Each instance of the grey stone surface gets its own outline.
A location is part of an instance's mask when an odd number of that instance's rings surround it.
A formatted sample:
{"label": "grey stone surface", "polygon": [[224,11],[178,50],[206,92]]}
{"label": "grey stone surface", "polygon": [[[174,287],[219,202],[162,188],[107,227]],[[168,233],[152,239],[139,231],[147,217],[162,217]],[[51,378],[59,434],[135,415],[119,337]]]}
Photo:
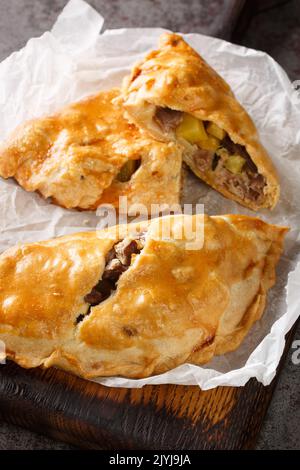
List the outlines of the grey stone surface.
{"label": "grey stone surface", "polygon": [[3,450],[69,450],[73,449],[71,446],[65,443],[56,441],[17,426],[1,422],[0,423],[0,451]]}
{"label": "grey stone surface", "polygon": [[[175,31],[190,32],[201,32],[205,34],[216,35],[228,34],[227,27],[224,34],[222,26],[225,17],[230,16],[235,4],[238,0],[190,0],[185,2],[181,0],[89,0],[89,3],[101,13],[105,19],[104,29],[128,27],[146,27],[161,26]],[[57,16],[65,5],[68,0],[0,0],[0,60],[13,51],[23,46],[30,37],[37,36],[50,29]]]}
{"label": "grey stone surface", "polygon": [[[284,366],[279,377],[279,381],[269,408],[261,429],[256,448],[262,450],[274,450],[278,449],[287,450],[291,450],[300,449],[300,363],[293,364],[293,353],[296,358],[300,362],[300,324],[299,323],[293,343]],[[298,340],[298,349],[295,345]]]}
{"label": "grey stone surface", "polygon": [[263,2],[260,2],[260,11],[254,16],[245,33],[241,42],[245,46],[265,51],[275,58],[280,65],[286,70],[291,80],[300,79],[300,4],[299,0],[291,0],[286,2],[282,2],[279,6],[267,9],[263,9]]}
{"label": "grey stone surface", "polygon": [[[184,32],[200,32],[213,35],[223,34],[220,19],[220,11],[228,15],[232,4],[231,0],[192,0],[188,2],[177,0],[90,0],[91,4],[106,17],[105,27],[132,27],[161,26]],[[291,78],[300,78],[300,65],[299,34],[300,2],[295,0],[281,7],[256,16],[247,30],[243,40],[244,45],[266,50],[285,67]],[[258,439],[257,449],[300,449],[300,365],[293,364],[291,358],[293,351],[291,349]],[[15,50],[23,46],[30,37],[38,36],[50,28],[58,14],[66,3],[66,0],[0,0],[0,61]],[[0,449],[72,449],[70,446],[5,423],[0,423]],[[300,339],[300,327],[299,325],[295,339]]]}

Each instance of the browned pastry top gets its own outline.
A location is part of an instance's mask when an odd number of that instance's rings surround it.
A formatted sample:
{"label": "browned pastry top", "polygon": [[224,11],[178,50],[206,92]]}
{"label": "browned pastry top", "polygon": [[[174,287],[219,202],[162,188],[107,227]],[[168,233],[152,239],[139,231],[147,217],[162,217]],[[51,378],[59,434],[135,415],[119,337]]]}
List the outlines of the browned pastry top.
{"label": "browned pastry top", "polygon": [[[261,317],[265,306],[267,291],[275,282],[275,266],[279,258],[286,229],[265,223],[258,219],[235,215],[208,217],[194,216],[190,220],[204,231],[204,245],[187,245],[193,242],[193,237],[179,239],[177,235],[188,216],[167,217],[92,233],[80,233],[43,242],[17,246],[0,255],[0,339],[6,343],[8,356],[25,367],[56,365],[85,377],[120,375],[127,377],[143,377],[163,372],[186,362],[200,364],[208,361],[216,354],[222,354],[237,348],[255,321]],[[162,237],[162,223],[170,223],[171,237]]]}
{"label": "browned pastry top", "polygon": [[[112,89],[67,106],[54,115],[31,120],[18,127],[8,140],[0,146],[0,175],[5,178],[14,177],[26,191],[37,191],[46,198],[51,197],[54,202],[67,208],[94,209],[103,203],[110,203],[118,208],[120,196],[127,196],[128,204],[143,203],[149,208],[152,203],[178,203],[181,183],[181,152],[177,145],[172,143],[160,143],[144,135],[124,117],[124,110],[117,89]],[[129,160],[139,161],[140,166],[128,181],[123,182],[118,180],[118,173]]]}

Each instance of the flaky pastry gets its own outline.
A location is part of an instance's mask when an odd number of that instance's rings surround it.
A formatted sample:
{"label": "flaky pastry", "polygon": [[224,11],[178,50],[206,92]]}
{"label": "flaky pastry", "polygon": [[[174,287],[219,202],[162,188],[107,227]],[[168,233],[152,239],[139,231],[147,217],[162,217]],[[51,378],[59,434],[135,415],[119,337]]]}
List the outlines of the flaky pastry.
{"label": "flaky pastry", "polygon": [[[275,282],[275,267],[281,253],[286,228],[270,225],[256,218],[234,215],[208,217],[200,215],[194,216],[177,215],[154,219],[137,224],[122,225],[97,232],[79,233],[38,243],[19,245],[4,252],[0,257],[0,338],[5,344],[8,358],[27,368],[56,366],[87,378],[106,376],[120,376],[138,378],[161,373],[184,363],[201,364],[208,362],[213,356],[236,350],[253,324],[263,314],[268,290]],[[187,220],[198,229],[198,235],[184,233]],[[170,225],[170,235],[166,236],[163,228],[166,223]]]}
{"label": "flaky pastry", "polygon": [[227,197],[254,210],[264,207],[273,208],[278,201],[280,188],[276,171],[265,149],[260,142],[254,123],[235,97],[229,86],[205,61],[202,57],[185,42],[180,35],[166,33],[161,36],[158,49],[149,53],[143,60],[134,67],[130,75],[123,80],[123,93],[124,104],[131,120],[158,140],[179,142],[184,148],[184,160],[197,176]]}
{"label": "flaky pastry", "polygon": [[0,175],[5,178],[14,177],[22,187],[28,191],[38,191],[41,195],[66,208],[95,209],[101,204],[112,204],[119,209],[119,196],[127,196],[127,204],[143,203],[148,209],[153,204],[167,203],[174,204],[179,202],[181,182],[181,152],[176,144],[160,143],[144,135],[132,124],[125,119],[122,103],[118,100],[119,92],[116,88],[109,91],[105,91],[76,103],[67,106],[54,115],[31,120],[18,127],[6,142],[0,146]]}

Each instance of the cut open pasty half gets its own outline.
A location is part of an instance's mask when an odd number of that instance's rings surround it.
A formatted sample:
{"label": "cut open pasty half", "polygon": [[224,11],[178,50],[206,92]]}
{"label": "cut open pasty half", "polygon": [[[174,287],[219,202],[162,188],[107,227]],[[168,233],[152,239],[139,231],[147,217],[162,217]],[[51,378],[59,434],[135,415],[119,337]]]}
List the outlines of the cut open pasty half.
{"label": "cut open pasty half", "polygon": [[123,84],[123,97],[128,114],[133,122],[161,141],[179,141],[184,147],[184,159],[195,174],[224,195],[254,210],[265,207],[273,208],[278,201],[280,188],[276,172],[265,149],[260,142],[255,125],[245,110],[236,99],[229,86],[179,35],[166,33],[161,36],[158,49],[149,53],[145,58],[133,68],[130,76],[125,78]]}
{"label": "cut open pasty half", "polygon": [[57,366],[87,378],[104,376],[145,377],[166,371],[184,363],[201,364],[208,362],[214,355],[219,355],[237,349],[253,324],[263,314],[268,290],[275,282],[275,267],[281,253],[286,228],[270,225],[256,218],[233,215],[208,217],[203,215],[191,216],[178,215],[155,219],[137,224],[122,225],[97,232],[79,233],[38,243],[22,245],[9,249],[0,255],[0,339],[5,343],[7,356],[25,368]]}
{"label": "cut open pasty half", "polygon": [[127,196],[129,204],[142,203],[148,208],[153,203],[164,203],[175,204],[179,202],[181,179],[181,151],[175,143],[160,143],[142,134],[136,126],[125,119],[122,103],[118,100],[119,90],[115,89],[109,91],[105,91],[64,108],[56,114],[29,121],[17,128],[7,141],[0,146],[0,175],[5,178],[14,177],[26,191],[37,191],[46,198],[50,197],[57,204],[67,208],[95,209],[101,204],[111,204],[118,208],[119,196]]}

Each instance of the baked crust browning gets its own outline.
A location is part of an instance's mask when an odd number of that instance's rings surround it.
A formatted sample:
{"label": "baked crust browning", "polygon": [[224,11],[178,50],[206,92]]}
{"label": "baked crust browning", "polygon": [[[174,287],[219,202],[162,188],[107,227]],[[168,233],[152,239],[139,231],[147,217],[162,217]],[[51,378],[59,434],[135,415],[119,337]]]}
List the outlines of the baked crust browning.
{"label": "baked crust browning", "polygon": [[[127,196],[128,204],[143,203],[148,209],[152,203],[178,203],[181,183],[181,151],[176,144],[162,144],[144,135],[124,117],[124,110],[119,97],[119,90],[115,89],[109,91],[105,91],[76,103],[67,106],[54,115],[32,120],[18,127],[8,140],[0,146],[0,175],[5,178],[14,177],[26,191],[37,191],[45,198],[52,198],[53,202],[66,208],[95,209],[101,204],[111,204],[119,208],[119,196]],[[130,162],[138,162],[136,171],[124,181],[119,177],[121,170]]]}
{"label": "baked crust browning", "polygon": [[[266,151],[260,142],[257,130],[249,115],[236,99],[228,84],[206,63],[204,59],[183,40],[180,35],[165,33],[160,38],[158,49],[149,53],[145,58],[133,68],[131,75],[125,78],[122,89],[125,107],[131,120],[155,138],[162,141],[177,141],[184,147],[183,158],[196,175],[227,197],[255,210],[264,207],[273,208],[278,201],[280,188],[276,171]],[[248,157],[243,162],[245,171],[241,175],[231,173],[232,165],[221,165],[224,151],[218,169],[223,171],[215,172],[213,157],[218,145],[224,150],[222,136],[216,139],[216,133],[206,135],[207,126],[212,123],[217,126],[218,131],[227,135],[232,143],[243,148]],[[204,135],[206,139],[204,149],[200,144],[201,156],[194,141],[182,138],[180,134],[175,132],[176,124],[181,113],[187,116],[191,116],[205,124]],[[228,153],[227,157],[237,155]]]}
{"label": "baked crust browning", "polygon": [[[204,229],[204,246],[187,250],[186,240],[177,240],[174,234],[185,223],[187,215],[165,217],[127,226],[112,227],[98,232],[80,233],[43,242],[17,246],[0,255],[0,339],[5,342],[8,357],[24,367],[57,366],[87,378],[104,376],[145,377],[164,372],[184,363],[201,364],[207,362],[216,354],[222,354],[237,348],[255,321],[261,317],[265,306],[267,291],[275,283],[275,267],[281,253],[286,228],[267,224],[256,218],[234,215],[210,217],[206,216],[192,216],[193,223]],[[160,223],[170,222],[172,236],[168,239],[160,237]],[[94,293],[102,292],[101,279],[111,282],[111,291],[97,298]]]}

